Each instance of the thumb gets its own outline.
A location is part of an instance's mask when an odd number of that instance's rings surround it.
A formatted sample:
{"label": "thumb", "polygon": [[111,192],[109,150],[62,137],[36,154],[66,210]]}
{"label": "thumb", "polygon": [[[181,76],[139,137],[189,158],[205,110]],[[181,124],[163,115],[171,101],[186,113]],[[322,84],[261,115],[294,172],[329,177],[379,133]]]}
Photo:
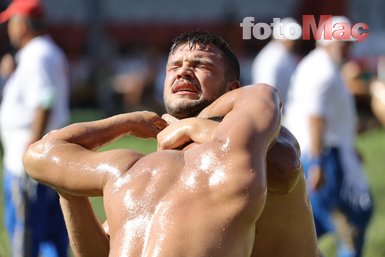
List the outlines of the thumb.
{"label": "thumb", "polygon": [[174,123],[180,120],[175,117],[169,114],[163,114],[162,116],[162,120],[163,118],[169,125]]}

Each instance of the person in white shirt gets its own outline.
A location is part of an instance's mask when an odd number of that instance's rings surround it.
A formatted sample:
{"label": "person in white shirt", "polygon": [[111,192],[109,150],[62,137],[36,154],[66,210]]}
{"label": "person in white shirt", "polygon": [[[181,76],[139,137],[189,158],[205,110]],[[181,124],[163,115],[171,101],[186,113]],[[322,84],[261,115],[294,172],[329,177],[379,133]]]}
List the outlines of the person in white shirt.
{"label": "person in white shirt", "polygon": [[67,257],[68,238],[61,210],[57,193],[51,189],[30,179],[25,171],[22,162],[22,156],[27,147],[38,140],[49,131],[66,125],[69,121],[69,100],[68,69],[66,59],[63,53],[48,36],[43,34],[42,19],[42,8],[37,1],[23,0],[17,0],[12,2],[8,8],[0,14],[0,22],[8,22],[8,33],[12,45],[19,50],[16,56],[16,68],[5,84],[0,111],[1,139],[4,150],[4,176],[5,226],[9,234],[12,257],[24,256],[36,257],[40,254],[45,257]]}
{"label": "person in white shirt", "polygon": [[[276,88],[281,96],[285,108],[286,99],[291,77],[298,63],[299,59],[294,52],[297,41],[294,40],[286,39],[272,39],[256,56],[253,61],[251,75],[253,84],[258,83],[266,83]],[[294,23],[297,24],[295,20],[291,18],[286,18],[281,21],[282,24]]]}
{"label": "person in white shirt", "polygon": [[[365,231],[371,216],[373,205],[368,184],[355,149],[356,127],[356,113],[353,98],[341,77],[340,66],[347,59],[350,42],[320,39],[317,43],[316,49],[309,53],[299,64],[293,76],[287,99],[286,114],[283,123],[291,130],[298,140],[301,148],[303,163],[308,182],[308,188],[313,209],[318,237],[330,232],[336,232],[339,240],[338,251],[338,257],[358,257],[362,255]],[[345,17],[333,17],[333,24],[340,22],[349,23]]]}

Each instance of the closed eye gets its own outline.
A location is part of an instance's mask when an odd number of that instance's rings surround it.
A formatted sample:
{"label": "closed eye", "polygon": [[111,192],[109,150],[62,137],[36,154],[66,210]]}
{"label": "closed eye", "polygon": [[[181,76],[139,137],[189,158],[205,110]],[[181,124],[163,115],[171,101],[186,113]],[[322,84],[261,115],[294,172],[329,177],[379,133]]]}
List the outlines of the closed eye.
{"label": "closed eye", "polygon": [[212,63],[204,61],[198,60],[200,61],[194,61],[193,63],[193,67],[201,69],[213,70],[215,66]]}
{"label": "closed eye", "polygon": [[173,61],[175,62],[171,62],[167,64],[167,71],[171,71],[176,70],[182,66],[182,62],[178,61]]}

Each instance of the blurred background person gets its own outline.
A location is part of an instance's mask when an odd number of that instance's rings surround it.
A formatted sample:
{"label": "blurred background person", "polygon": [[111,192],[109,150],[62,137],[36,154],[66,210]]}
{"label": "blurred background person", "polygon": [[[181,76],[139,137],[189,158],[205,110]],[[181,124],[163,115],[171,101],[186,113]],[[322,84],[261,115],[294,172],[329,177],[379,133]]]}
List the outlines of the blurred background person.
{"label": "blurred background person", "polygon": [[375,116],[384,127],[385,125],[385,81],[383,80],[375,80],[370,84],[371,100],[371,107]]}
{"label": "blurred background person", "polygon": [[[301,146],[302,159],[308,182],[308,188],[313,209],[317,232],[319,237],[327,233],[336,233],[338,240],[338,257],[361,257],[363,248],[365,233],[372,214],[373,205],[369,188],[366,177],[355,148],[356,132],[356,112],[353,97],[344,82],[341,73],[341,67],[348,57],[349,48],[353,42],[319,39],[315,50],[311,51],[299,64],[293,76],[292,83],[289,90],[284,123],[293,133],[297,138]],[[350,22],[345,17],[335,16],[332,21],[333,25],[337,23],[344,23],[350,26]]]}
{"label": "blurred background person", "polygon": [[371,98],[371,107],[373,111],[374,114],[381,124],[383,126],[385,126],[385,56],[381,56],[378,61],[377,70],[377,77],[370,83],[369,87]]}
{"label": "blurred background person", "polygon": [[370,86],[372,78],[371,79],[372,75],[365,71],[366,65],[358,60],[351,59],[344,63],[341,68],[341,73],[345,83],[351,94],[353,95],[358,118],[357,131],[361,133],[378,128],[380,124],[373,111],[374,111],[371,105],[372,98],[377,96],[371,94]]}
{"label": "blurred background person", "polygon": [[[287,91],[289,87],[291,77],[298,63],[299,59],[295,51],[296,49],[297,41],[286,38],[280,39],[276,39],[272,38],[270,42],[259,52],[253,61],[251,75],[252,83],[266,83],[275,87],[276,87],[281,96],[282,100],[285,106],[287,95]],[[273,31],[278,30],[280,35],[283,35],[284,31],[283,30],[285,25],[290,24],[294,24],[299,25],[293,18],[285,18],[281,20],[282,27],[274,26]]]}
{"label": "blurred background person", "polygon": [[69,120],[68,98],[69,92],[67,65],[66,59],[62,52],[48,36],[44,34],[43,19],[43,10],[38,1],[28,0],[14,0],[4,12],[0,13],[0,22],[8,22],[8,34],[11,44],[19,50],[16,55],[16,68],[5,84],[0,111],[1,139],[4,150],[4,210],[5,226],[10,236],[12,256],[17,257],[27,256],[36,257],[40,254],[44,257],[67,257],[68,241],[67,234],[59,204],[58,196],[55,191],[34,181],[27,176],[22,164],[22,155],[28,146],[41,138],[46,132],[66,125]]}
{"label": "blurred background person", "polygon": [[114,66],[113,73],[111,77],[111,84],[113,91],[117,96],[120,106],[115,113],[147,109],[161,114],[165,112],[162,102],[159,101],[156,96],[156,79],[162,68],[162,62],[160,54],[155,48],[142,44],[137,46],[131,46],[128,52],[126,54],[127,49],[121,49],[120,57],[115,61]]}
{"label": "blurred background person", "polygon": [[[11,54],[7,53],[8,54],[4,54],[0,62],[0,91],[2,92],[4,86],[6,82],[13,72],[15,68],[15,65],[13,57]],[[1,100],[1,96],[2,94],[0,92],[0,102]]]}

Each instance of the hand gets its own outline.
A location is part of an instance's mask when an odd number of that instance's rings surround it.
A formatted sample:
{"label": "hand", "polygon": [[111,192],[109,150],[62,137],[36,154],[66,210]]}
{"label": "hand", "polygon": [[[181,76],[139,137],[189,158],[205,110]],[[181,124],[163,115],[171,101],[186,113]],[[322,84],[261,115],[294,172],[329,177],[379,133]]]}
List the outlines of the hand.
{"label": "hand", "polygon": [[164,128],[168,126],[167,122],[163,119],[157,114],[153,112],[145,111],[141,111],[143,112],[136,112],[139,116],[139,128],[135,130],[132,134],[139,137],[144,138],[156,138],[159,132],[163,130]]}
{"label": "hand", "polygon": [[219,123],[208,119],[199,118],[195,118],[197,117],[179,120],[174,117],[170,115],[164,115],[162,116],[169,124],[169,126],[159,133],[157,137],[158,141],[158,149],[164,150],[167,149],[180,149],[187,144],[194,142],[199,144],[207,142],[210,140],[214,130]]}
{"label": "hand", "polygon": [[[179,121],[173,120],[168,127],[164,129],[157,135],[158,147],[159,150],[173,149],[177,149],[189,142],[193,141],[192,140],[189,134],[189,130],[191,130],[192,126],[191,122],[187,119]],[[167,115],[171,117],[173,116],[169,115]]]}
{"label": "hand", "polygon": [[166,121],[168,125],[170,125],[178,121],[179,121],[179,119],[169,114],[163,114],[162,117],[162,119]]}

